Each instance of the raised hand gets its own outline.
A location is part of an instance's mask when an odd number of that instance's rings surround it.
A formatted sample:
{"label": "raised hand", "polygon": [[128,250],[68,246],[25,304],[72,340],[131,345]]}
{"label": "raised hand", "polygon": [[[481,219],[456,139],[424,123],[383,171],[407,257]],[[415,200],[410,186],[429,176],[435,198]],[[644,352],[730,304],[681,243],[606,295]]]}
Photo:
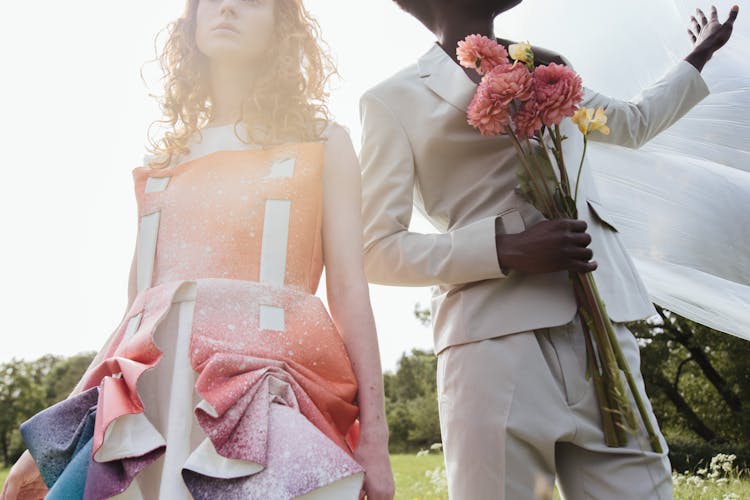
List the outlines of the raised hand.
{"label": "raised hand", "polygon": [[693,50],[686,60],[692,64],[700,71],[705,63],[710,59],[715,52],[725,45],[730,38],[733,30],[733,26],[738,14],[739,8],[736,4],[731,8],[727,19],[723,24],[719,20],[716,7],[712,5],[710,11],[710,19],[700,8],[696,9],[696,15],[690,17],[690,25],[687,31],[693,43]]}

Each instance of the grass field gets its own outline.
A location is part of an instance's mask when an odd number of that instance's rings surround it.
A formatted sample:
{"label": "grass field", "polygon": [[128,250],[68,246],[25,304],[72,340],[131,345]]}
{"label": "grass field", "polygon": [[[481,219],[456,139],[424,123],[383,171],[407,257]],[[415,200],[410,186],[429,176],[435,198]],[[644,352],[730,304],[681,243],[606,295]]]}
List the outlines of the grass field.
{"label": "grass field", "polygon": [[396,487],[396,497],[402,499],[447,499],[447,489],[445,484],[444,465],[442,454],[433,454],[421,456],[399,454],[391,455],[391,461]]}
{"label": "grass field", "polygon": [[[731,455],[716,456],[712,463],[690,475],[682,474],[674,474],[675,493],[673,497],[677,500],[741,500],[750,499],[750,478],[745,474],[739,474],[733,469]],[[396,499],[405,500],[448,500],[444,471],[443,458],[441,454],[432,453],[419,456],[411,454],[395,454],[391,456],[396,486]],[[0,484],[4,483],[8,470],[0,468]]]}
{"label": "grass field", "polygon": [[[674,474],[674,499],[679,500],[743,500],[750,499],[750,477],[746,474],[740,474],[733,467],[734,458],[730,455],[717,455],[712,462],[705,467],[697,470],[695,474]],[[396,483],[396,499],[409,500],[417,499],[446,500],[447,495],[442,454],[432,454],[419,456],[411,455],[392,455],[391,459]]]}

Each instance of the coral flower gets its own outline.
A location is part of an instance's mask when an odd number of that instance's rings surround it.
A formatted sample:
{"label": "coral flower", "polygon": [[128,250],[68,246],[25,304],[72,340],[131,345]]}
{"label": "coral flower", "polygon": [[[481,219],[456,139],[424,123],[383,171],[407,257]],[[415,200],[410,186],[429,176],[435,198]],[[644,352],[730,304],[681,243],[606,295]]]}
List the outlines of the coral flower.
{"label": "coral flower", "polygon": [[484,76],[479,86],[486,88],[493,98],[504,103],[505,105],[509,105],[512,100],[517,99],[521,101],[525,101],[534,97],[534,80],[531,72],[524,66],[512,66],[511,65],[495,67],[491,72]]}
{"label": "coral flower", "polygon": [[513,121],[515,126],[515,131],[518,138],[529,138],[535,135],[542,127],[542,121],[538,109],[538,105],[534,99],[531,99],[522,103],[513,117]]}
{"label": "coral flower", "polygon": [[475,34],[467,36],[464,40],[458,42],[457,57],[460,64],[465,67],[474,69],[480,74],[486,74],[493,70],[496,66],[503,66],[509,64],[507,51],[503,46],[485,36]]}
{"label": "coral flower", "polygon": [[507,128],[510,123],[510,113],[508,105],[500,100],[493,98],[487,88],[480,86],[467,109],[468,123],[479,130],[482,135],[487,136],[493,136],[508,132]]}
{"label": "coral flower", "polygon": [[538,66],[533,74],[537,101],[543,122],[546,126],[558,125],[566,117],[571,117],[575,113],[578,103],[583,99],[583,88],[581,78],[571,69],[563,65],[552,63],[547,66]]}
{"label": "coral flower", "polygon": [[497,66],[489,73],[484,76],[467,111],[470,124],[479,130],[484,135],[496,135],[506,132],[506,128],[510,123],[510,105],[513,100],[526,101],[534,97],[534,83],[532,75],[525,66],[518,66],[504,65]]}

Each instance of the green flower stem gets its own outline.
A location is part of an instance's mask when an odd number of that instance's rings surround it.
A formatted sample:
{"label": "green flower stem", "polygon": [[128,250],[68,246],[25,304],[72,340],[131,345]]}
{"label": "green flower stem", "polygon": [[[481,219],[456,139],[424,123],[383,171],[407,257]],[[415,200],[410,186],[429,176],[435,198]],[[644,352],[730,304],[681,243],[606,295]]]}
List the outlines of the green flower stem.
{"label": "green flower stem", "polygon": [[570,183],[564,161],[562,147],[562,138],[559,124],[554,126],[554,133],[551,132],[552,137],[555,144],[555,156],[560,170],[561,180],[566,189],[566,193],[570,194]]}
{"label": "green flower stem", "polygon": [[548,179],[544,172],[547,167],[550,171],[555,182],[555,188],[561,192],[562,192],[562,187],[554,174],[554,170],[552,164],[548,162],[547,166],[542,163],[545,161],[532,151],[532,147],[530,142],[527,138],[525,141],[529,152],[529,157],[541,180],[542,185],[545,190],[545,193],[553,207],[554,211],[552,214],[552,218],[558,218],[566,215],[567,211],[565,206],[558,206],[554,196],[549,189]]}
{"label": "green flower stem", "polygon": [[[546,145],[543,140],[539,140],[542,146],[542,150],[545,154],[545,158],[550,169],[552,170],[553,176],[552,176],[555,180],[555,184],[556,188],[562,192],[563,189],[559,181],[555,175],[554,177],[554,170],[549,156],[547,150]],[[527,138],[525,141],[527,145],[529,152],[529,157],[530,155],[534,160],[537,156],[532,153],[532,148],[530,140]],[[540,171],[544,168],[539,163],[535,161],[535,163]]]}
{"label": "green flower stem", "polygon": [[[512,139],[513,144],[516,148],[520,161],[530,178],[531,182],[535,184],[538,194],[546,195],[543,201],[545,205],[544,210],[546,210],[549,218],[555,217],[557,213],[556,206],[552,197],[543,179],[539,180],[531,168],[527,161],[527,157],[532,155],[531,153],[527,154],[524,151],[522,146],[513,132],[509,130],[508,134]],[[541,182],[542,189],[539,189],[539,184]]]}
{"label": "green flower stem", "polygon": [[[599,405],[605,442],[608,446],[621,447],[627,444],[627,432],[637,433],[637,420],[627,396],[622,374],[632,395],[649,437],[652,448],[660,454],[663,450],[647,412],[634,378],[626,361],[604,303],[600,295],[592,273],[571,273],[574,289],[582,322],[587,355],[587,375],[592,375]],[[536,207],[546,212],[547,218],[558,218],[562,216],[575,216],[578,190],[587,146],[587,138],[584,134],[584,148],[577,175],[573,206],[570,208],[570,183],[563,157],[562,144],[563,140],[559,125],[555,125],[554,130],[548,129],[554,145],[553,154],[560,172],[560,179],[555,181],[563,202],[559,207],[549,188],[540,159],[535,157],[528,138],[526,142],[529,152],[525,151],[520,141],[512,130],[508,131],[523,167],[534,190],[535,196],[543,207]],[[542,133],[538,133],[537,137],[555,178],[550,156]]]}
{"label": "green flower stem", "polygon": [[586,153],[587,147],[587,134],[583,135],[584,142],[584,146],[582,155],[577,175],[576,185],[575,189],[574,202],[577,202],[577,196],[583,164]]}
{"label": "green flower stem", "polygon": [[[625,375],[627,382],[635,401],[641,417],[648,433],[650,443],[654,451],[661,454],[663,451],[661,444],[650,420],[636,383],[625,358],[615,334],[612,324],[607,318],[605,324],[607,327],[607,333],[612,344],[617,361]],[[586,273],[586,278],[590,285],[595,297],[601,308],[602,313],[606,314],[606,308],[599,294],[598,289],[591,273]]]}
{"label": "green flower stem", "polygon": [[594,351],[593,343],[590,332],[593,328],[593,323],[582,302],[580,283],[571,276],[575,285],[576,293],[579,304],[579,311],[586,348],[587,362],[587,379],[591,376],[593,380],[602,422],[602,428],[607,446],[616,447],[620,444],[619,434],[617,430],[618,427],[614,417],[616,415],[608,405],[608,399],[606,391],[605,382],[599,367]]}
{"label": "green flower stem", "polygon": [[580,273],[575,273],[584,299],[584,307],[588,312],[587,316],[592,326],[593,335],[599,357],[605,389],[604,397],[600,401],[600,408],[603,420],[608,413],[614,421],[616,437],[613,441],[606,442],[610,446],[624,446],[627,441],[623,421],[623,417],[627,421],[633,420],[627,417],[633,413],[629,411],[629,403],[625,395],[625,389],[618,368],[616,357],[606,331],[605,323],[601,307],[601,301],[597,299],[585,276]]}
{"label": "green flower stem", "polygon": [[[545,157],[550,166],[552,165],[552,161],[542,132],[540,130],[537,134],[537,139],[540,143],[542,145],[542,149],[545,155]],[[563,188],[559,181],[556,178],[557,185],[561,192],[565,192]]]}
{"label": "green flower stem", "polygon": [[618,443],[624,444],[626,440],[621,419],[626,415],[628,404],[625,398],[625,390],[622,379],[619,374],[617,362],[612,346],[608,337],[600,302],[596,298],[590,285],[585,276],[580,273],[576,273],[585,296],[588,309],[592,316],[592,321],[594,326],[593,333],[604,377],[606,382],[607,396],[607,402],[606,407],[612,410],[614,417],[618,419]]}

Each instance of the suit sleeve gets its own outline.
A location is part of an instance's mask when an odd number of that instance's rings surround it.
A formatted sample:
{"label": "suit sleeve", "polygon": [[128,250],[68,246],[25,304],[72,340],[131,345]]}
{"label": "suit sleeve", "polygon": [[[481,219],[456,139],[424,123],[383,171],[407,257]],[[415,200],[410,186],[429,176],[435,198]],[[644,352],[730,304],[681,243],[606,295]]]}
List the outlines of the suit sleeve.
{"label": "suit sleeve", "polygon": [[635,149],[639,148],[658,134],[673,124],[710,93],[708,88],[699,71],[689,63],[683,60],[674,66],[659,80],[645,89],[636,98],[626,101],[611,98],[586,88],[581,107],[603,107],[607,116],[607,124],[610,129],[610,134],[593,133],[588,137],[592,140],[615,144]]}
{"label": "suit sleeve", "polygon": [[406,133],[398,119],[385,103],[371,92],[366,92],[360,100],[360,116],[362,123],[362,144],[360,155],[362,172],[364,264],[368,281],[380,284],[408,286],[451,285],[507,276],[501,271],[496,252],[495,233],[495,216],[485,217],[444,233],[434,234],[417,233],[408,230],[413,208],[413,192],[415,184],[413,153]]}

